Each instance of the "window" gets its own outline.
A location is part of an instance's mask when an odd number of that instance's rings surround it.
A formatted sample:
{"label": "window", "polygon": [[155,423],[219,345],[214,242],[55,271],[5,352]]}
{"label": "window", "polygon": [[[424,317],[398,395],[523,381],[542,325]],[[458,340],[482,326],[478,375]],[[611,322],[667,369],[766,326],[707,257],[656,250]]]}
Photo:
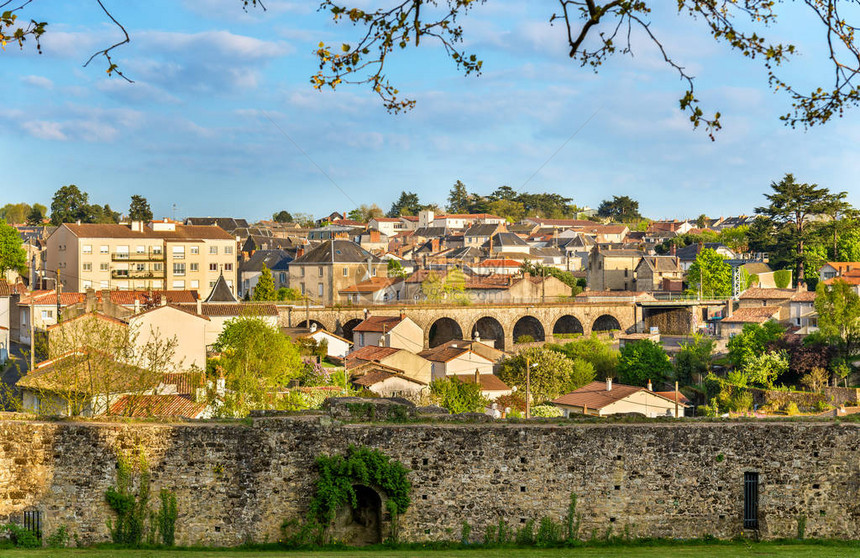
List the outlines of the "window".
{"label": "window", "polygon": [[300,267],[300,276],[303,277],[305,276],[305,269],[304,267]]}
{"label": "window", "polygon": [[103,262],[99,264],[99,267],[100,271],[109,271],[109,265],[107,262]]}
{"label": "window", "polygon": [[92,245],[83,245],[82,248],[82,253],[85,254],[92,254]]}
{"label": "window", "polygon": [[172,255],[174,259],[183,259],[185,255],[185,247],[183,246],[173,246],[172,249]]}
{"label": "window", "polygon": [[155,254],[159,255],[162,254],[162,247],[160,246],[153,246],[152,249],[152,253]]}
{"label": "window", "polygon": [[232,271],[233,267],[233,264],[231,263],[228,263],[224,264],[224,270],[227,271]]}
{"label": "window", "polygon": [[374,278],[377,274],[377,270],[376,268],[372,268],[371,271],[372,276],[374,276]]}
{"label": "window", "polygon": [[321,266],[319,266],[318,269],[318,276],[321,277],[324,275],[324,268]]}
{"label": "window", "polygon": [[178,276],[184,276],[186,268],[184,263],[174,263],[173,266],[173,275]]}
{"label": "window", "polygon": [[100,281],[100,288],[103,289],[109,288],[109,282],[105,280],[101,280],[103,281]]}
{"label": "window", "polygon": [[92,282],[88,280],[84,280],[82,283],[82,285],[85,290],[91,288],[92,286]]}
{"label": "window", "polygon": [[216,246],[210,246],[209,251],[210,254],[218,254],[218,247]]}
{"label": "window", "polygon": [[146,247],[142,245],[137,245],[136,248],[136,254],[145,254],[146,252]]}
{"label": "window", "polygon": [[301,283],[300,286],[300,291],[302,295],[305,295],[305,283]]}
{"label": "window", "polygon": [[117,251],[115,255],[117,259],[128,259],[129,255],[129,246],[117,246]]}
{"label": "window", "polygon": [[191,255],[195,255],[199,254],[199,247],[197,246],[194,246],[190,247],[190,253]]}
{"label": "window", "polygon": [[42,310],[41,313],[42,320],[50,318],[53,318],[53,310]]}
{"label": "window", "polygon": [[759,472],[744,472],[744,529],[758,529],[758,504]]}
{"label": "window", "polygon": [[286,273],[282,272],[279,275],[279,283],[284,284],[286,283]]}
{"label": "window", "polygon": [[224,253],[227,254],[232,254],[233,252],[233,247],[231,246],[226,246],[224,249]]}
{"label": "window", "polygon": [[109,252],[109,246],[107,245],[101,245],[100,248],[100,253],[103,254],[108,254]]}
{"label": "window", "polygon": [[191,263],[190,266],[190,271],[193,272],[198,272],[199,270],[199,264],[197,263]]}
{"label": "window", "polygon": [[342,274],[344,277],[348,276],[348,268],[346,267],[345,266],[342,270]]}
{"label": "window", "polygon": [[218,269],[217,263],[210,263],[209,266],[209,271],[217,271]]}
{"label": "window", "polygon": [[320,297],[324,296],[324,284],[322,283],[318,283],[318,296]]}
{"label": "window", "polygon": [[92,263],[90,262],[86,262],[82,264],[82,270],[86,272],[92,271]]}
{"label": "window", "polygon": [[135,263],[135,270],[138,272],[144,272],[145,270],[145,264],[141,263],[137,263],[136,265]]}
{"label": "window", "polygon": [[177,281],[173,281],[172,284],[172,288],[176,290],[184,290],[185,286],[185,282],[183,280],[179,280]]}
{"label": "window", "polygon": [[197,280],[194,280],[190,281],[190,287],[191,289],[195,289],[199,288],[199,281]]}
{"label": "window", "polygon": [[159,271],[159,272],[163,270],[163,264],[159,262],[155,262],[157,263],[153,263],[152,266],[153,271]]}
{"label": "window", "polygon": [[210,281],[209,286],[211,288],[215,286],[216,282],[217,281]]}

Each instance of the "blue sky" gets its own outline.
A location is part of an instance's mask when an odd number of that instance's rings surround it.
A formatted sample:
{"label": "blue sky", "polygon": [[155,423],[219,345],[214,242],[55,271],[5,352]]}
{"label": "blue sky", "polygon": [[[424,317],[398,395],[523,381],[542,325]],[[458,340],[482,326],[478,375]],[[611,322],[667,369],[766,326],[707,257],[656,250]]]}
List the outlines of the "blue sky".
{"label": "blue sky", "polygon": [[[228,215],[259,220],[281,209],[318,215],[374,202],[386,210],[402,189],[418,192],[423,201],[444,204],[451,185],[460,178],[471,191],[486,194],[505,183],[518,190],[558,192],[592,208],[611,195],[631,195],[645,215],[656,218],[751,213],[773,181],[792,171],[799,180],[847,191],[852,202],[860,205],[859,109],[819,129],[787,129],[777,118],[789,110],[789,98],[769,90],[760,62],[744,60],[708,37],[702,24],[669,10],[653,13],[653,28],[676,58],[697,76],[697,93],[706,111],[721,110],[724,128],[712,143],[703,130],[693,130],[676,105],[684,85],[661,62],[655,49],[635,36],[635,58],[616,56],[597,75],[567,59],[563,28],[547,24],[556,2],[487,1],[463,18],[467,49],[485,62],[481,77],[463,77],[437,46],[402,51],[388,75],[405,95],[418,100],[414,111],[390,116],[371,92],[359,86],[320,94],[307,81],[317,68],[313,50],[319,41],[350,42],[357,30],[333,23],[313,2],[266,2],[267,10],[242,11],[241,0],[106,0],[106,4],[132,35],[132,44],[117,49],[115,59],[135,84],[106,76],[103,59],[81,67],[91,54],[119,36],[95,3],[36,0],[23,15],[50,22],[41,55],[9,45],[0,55],[4,92],[0,110],[0,158],[5,172],[0,202],[49,202],[55,189],[72,182],[90,194],[91,200],[126,211],[131,194],[145,194],[157,216],[175,216]],[[784,70],[805,85],[830,76],[819,40],[798,7],[788,6],[786,16],[772,31],[774,37],[791,37],[802,53]],[[590,121],[538,174],[534,174],[592,114]],[[295,147],[290,138],[324,171],[325,175]]]}

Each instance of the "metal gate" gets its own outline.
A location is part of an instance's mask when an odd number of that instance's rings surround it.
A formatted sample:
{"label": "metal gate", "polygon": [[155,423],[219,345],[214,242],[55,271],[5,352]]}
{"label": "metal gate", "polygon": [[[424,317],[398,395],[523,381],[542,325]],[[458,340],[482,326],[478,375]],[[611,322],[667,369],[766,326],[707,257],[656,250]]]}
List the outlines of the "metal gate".
{"label": "metal gate", "polygon": [[41,539],[42,535],[41,526],[41,512],[37,510],[23,511],[23,527],[34,534],[37,538]]}
{"label": "metal gate", "polygon": [[751,529],[755,530],[759,529],[758,518],[759,472],[746,472],[744,475],[744,529]]}

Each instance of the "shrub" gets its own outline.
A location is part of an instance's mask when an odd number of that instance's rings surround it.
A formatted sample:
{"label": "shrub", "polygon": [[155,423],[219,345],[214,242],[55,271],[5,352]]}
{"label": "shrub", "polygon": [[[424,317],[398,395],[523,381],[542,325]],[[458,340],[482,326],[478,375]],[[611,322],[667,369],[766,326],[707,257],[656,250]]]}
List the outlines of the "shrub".
{"label": "shrub", "polygon": [[16,548],[39,548],[43,545],[36,533],[33,532],[18,525],[12,523],[0,526],[0,533],[5,531],[9,533],[10,540]]}
{"label": "shrub", "polygon": [[516,533],[515,540],[516,544],[520,546],[529,546],[533,545],[535,541],[534,532],[534,519],[530,519],[518,529]]}
{"label": "shrub", "polygon": [[563,416],[563,412],[557,407],[553,405],[537,405],[532,408],[530,413],[532,417],[551,418],[559,417]]}
{"label": "shrub", "polygon": [[67,525],[62,524],[52,534],[47,537],[46,544],[49,548],[64,548],[68,546],[69,536]]}
{"label": "shrub", "polygon": [[148,504],[150,492],[150,473],[148,464],[143,454],[139,453],[136,460],[131,456],[123,454],[118,455],[117,462],[117,485],[108,489],[105,494],[105,499],[111,509],[117,514],[116,523],[108,519],[108,528],[114,543],[130,545],[140,545],[145,534],[146,520],[148,516]]}
{"label": "shrub", "polygon": [[794,401],[790,401],[784,405],[784,410],[787,415],[792,416],[796,415],[800,412],[797,405]]}
{"label": "shrub", "polygon": [[174,494],[170,490],[162,489],[160,493],[161,506],[157,514],[157,521],[158,529],[161,535],[162,543],[167,546],[173,546],[175,542],[175,525],[178,515],[177,504],[177,500]]}
{"label": "shrub", "polygon": [[562,353],[545,347],[533,347],[524,350],[514,356],[502,361],[499,373],[500,379],[510,386],[516,386],[520,392],[524,393],[526,386],[526,360],[531,364],[530,381],[531,395],[534,401],[539,402],[553,399],[558,396],[578,388],[592,381],[594,377],[594,371],[590,364],[580,359],[572,360]]}
{"label": "shrub", "polygon": [[621,349],[618,366],[618,378],[621,383],[637,386],[644,386],[650,378],[655,384],[665,381],[672,370],[672,365],[666,352],[659,344],[649,340],[643,340],[627,344]]}
{"label": "shrub", "polygon": [[546,516],[541,518],[537,533],[535,537],[535,542],[536,546],[554,546],[561,542],[562,538],[562,526],[551,518]]}
{"label": "shrub", "polygon": [[521,335],[516,338],[515,343],[520,344],[534,343],[535,341],[534,337],[530,335],[526,334],[522,335]]}
{"label": "shrub", "polygon": [[440,378],[431,382],[430,386],[431,398],[437,404],[447,409],[454,414],[469,412],[482,412],[486,406],[488,402],[483,396],[481,386],[473,382],[464,382],[457,378]]}

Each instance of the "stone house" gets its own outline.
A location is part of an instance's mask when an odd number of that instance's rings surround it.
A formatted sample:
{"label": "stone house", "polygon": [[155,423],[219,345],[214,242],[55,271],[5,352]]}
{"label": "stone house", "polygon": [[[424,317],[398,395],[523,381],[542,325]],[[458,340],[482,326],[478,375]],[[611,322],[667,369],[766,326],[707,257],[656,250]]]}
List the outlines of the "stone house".
{"label": "stone house", "polygon": [[332,304],[338,302],[347,302],[338,294],[341,290],[360,282],[376,277],[387,277],[387,264],[352,241],[339,239],[324,241],[303,255],[296,258],[289,266],[289,286],[297,289],[316,303]]}
{"label": "stone house", "polygon": [[816,297],[816,291],[799,291],[790,299],[789,306],[789,317],[792,326],[800,328],[797,333],[801,335],[806,335],[814,332],[818,330],[818,315],[815,309],[814,304]]}
{"label": "stone house", "polygon": [[800,291],[793,289],[763,288],[756,287],[745,290],[738,298],[738,303],[739,309],[746,308],[769,307],[777,307],[780,311],[776,320],[787,324],[789,320],[790,306],[791,301]]}
{"label": "stone house", "polygon": [[819,280],[823,282],[838,277],[840,277],[853,271],[860,270],[860,262],[828,262],[819,269]]}
{"label": "stone house", "polygon": [[489,358],[472,350],[472,342],[468,341],[451,340],[439,346],[421,351],[418,355],[431,362],[432,378],[435,379],[464,374],[493,374],[495,362]]}
{"label": "stone house", "polygon": [[742,331],[744,325],[750,323],[757,324],[761,324],[768,321],[780,321],[780,315],[783,310],[780,306],[749,306],[745,307],[740,307],[718,322],[718,335],[724,339],[729,339]]}
{"label": "stone house", "polygon": [[383,304],[401,300],[403,289],[404,279],[399,277],[373,277],[369,279],[342,289],[339,292],[340,298],[353,305],[370,304]]}
{"label": "stone house", "polygon": [[368,223],[368,228],[379,232],[388,237],[392,237],[400,232],[410,230],[408,223],[401,218],[392,218],[381,217],[377,218],[372,218]]}
{"label": "stone house", "polygon": [[351,384],[358,389],[366,389],[382,397],[404,397],[408,399],[417,399],[427,388],[427,384],[405,375],[402,371],[376,363],[371,363],[351,370]]}
{"label": "stone house", "polygon": [[587,275],[587,285],[590,290],[601,291],[622,291],[635,290],[635,271],[643,255],[642,251],[625,249],[602,249],[596,245],[590,253]]}
{"label": "stone house", "polygon": [[683,417],[684,406],[679,398],[678,402],[643,387],[618,384],[614,383],[610,378],[605,381],[595,381],[572,392],[564,395],[552,401],[553,405],[560,408],[566,417],[572,414],[582,414],[594,416],[606,416],[616,414],[636,413],[651,417]]}
{"label": "stone house", "polygon": [[260,278],[264,265],[270,270],[276,290],[289,286],[289,266],[294,258],[290,253],[280,249],[261,249],[255,251],[251,257],[239,265],[239,287],[238,294],[241,298],[246,295],[251,296]]}
{"label": "stone house", "polygon": [[678,258],[671,256],[643,256],[634,271],[635,277],[634,282],[635,290],[645,292],[661,291],[666,292],[682,292],[683,271]]}

